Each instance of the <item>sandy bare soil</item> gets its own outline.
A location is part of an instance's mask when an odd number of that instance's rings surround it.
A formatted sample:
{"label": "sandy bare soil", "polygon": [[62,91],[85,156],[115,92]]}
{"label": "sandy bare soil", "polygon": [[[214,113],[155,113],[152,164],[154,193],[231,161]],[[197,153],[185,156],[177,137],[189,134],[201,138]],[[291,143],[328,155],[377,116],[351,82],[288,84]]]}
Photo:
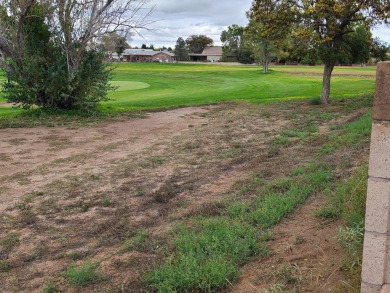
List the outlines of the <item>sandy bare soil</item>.
{"label": "sandy bare soil", "polygon": [[3,212],[8,205],[18,201],[23,194],[40,188],[56,180],[60,180],[68,176],[80,176],[86,172],[97,173],[104,171],[105,167],[111,163],[139,153],[155,144],[164,142],[164,138],[169,139],[187,130],[189,125],[197,126],[208,121],[198,115],[206,112],[208,108],[185,108],[166,112],[153,113],[146,119],[140,119],[76,129],[43,127],[9,130],[0,130],[0,152],[1,164],[0,175],[4,178],[11,178],[20,177],[20,180],[4,180],[8,183],[2,190],[12,189],[12,198],[3,196],[0,200],[0,212]]}
{"label": "sandy bare soil", "polygon": [[[244,103],[180,109],[149,114],[146,118],[77,127],[39,127],[0,130],[0,240],[0,260],[4,266],[0,273],[0,292],[41,292],[49,280],[53,280],[61,292],[148,292],[141,278],[143,273],[159,262],[172,228],[181,219],[195,215],[210,215],[222,209],[226,199],[236,183],[246,179],[261,168],[265,178],[273,178],[286,174],[296,165],[309,160],[316,146],[322,143],[320,135],[310,146],[295,143],[284,149],[272,150],[272,139],[284,129],[293,127],[299,117],[304,117],[307,105],[292,106],[289,110],[279,106],[257,106]],[[347,272],[343,271],[341,253],[335,237],[338,223],[326,223],[312,215],[312,211],[324,203],[324,198],[316,196],[275,228],[274,238],[270,243],[272,254],[266,259],[255,259],[245,267],[237,284],[225,290],[233,292],[258,292],[272,284],[275,272],[288,266],[297,275],[301,276],[300,292],[338,292],[341,281],[347,278]],[[62,274],[67,267],[87,260],[99,263],[105,278],[80,290],[70,287]],[[128,243],[138,231],[147,231],[147,241],[141,248]],[[356,112],[341,114],[341,120],[322,122],[319,129],[326,133],[328,124],[347,120],[362,113]],[[366,149],[355,155],[360,159],[366,155]],[[288,115],[293,108],[296,112],[294,117]]]}

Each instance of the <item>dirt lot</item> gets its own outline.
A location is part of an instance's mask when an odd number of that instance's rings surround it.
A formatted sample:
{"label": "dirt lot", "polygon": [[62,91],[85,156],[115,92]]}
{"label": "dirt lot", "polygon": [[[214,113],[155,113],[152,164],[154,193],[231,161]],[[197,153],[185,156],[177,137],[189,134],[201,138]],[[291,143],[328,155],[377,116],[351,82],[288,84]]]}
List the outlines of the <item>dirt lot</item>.
{"label": "dirt lot", "polygon": [[[149,114],[144,118],[81,126],[22,128],[0,130],[0,243],[0,292],[41,292],[50,279],[61,292],[149,292],[142,280],[142,274],[160,261],[170,237],[172,228],[183,219],[196,215],[216,215],[224,206],[224,202],[242,182],[258,173],[266,180],[286,175],[295,166],[311,160],[313,154],[337,128],[328,129],[330,125],[341,125],[360,116],[365,110],[348,108],[342,103],[317,110],[306,102],[291,102],[288,107],[280,104],[260,106],[243,103],[224,104],[194,108],[186,108]],[[290,270],[295,277],[300,278],[298,292],[348,292],[342,281],[348,280],[348,272],[343,269],[343,254],[336,239],[337,222],[327,222],[312,215],[312,211],[325,203],[322,195],[314,195],[307,203],[275,227],[273,238],[270,242],[271,255],[264,259],[255,259],[243,268],[241,278],[224,292],[259,292],[275,283],[280,270]],[[71,265],[87,260],[99,263],[104,279],[81,289],[74,288],[67,283],[63,272]],[[286,146],[275,145],[275,139],[283,130],[296,128],[303,123],[311,123],[319,126],[304,143],[293,137]],[[336,154],[332,159],[344,163],[344,169],[339,172],[346,177],[356,164],[368,156],[368,148]],[[141,246],[128,243],[139,232],[145,232],[146,240]]]}

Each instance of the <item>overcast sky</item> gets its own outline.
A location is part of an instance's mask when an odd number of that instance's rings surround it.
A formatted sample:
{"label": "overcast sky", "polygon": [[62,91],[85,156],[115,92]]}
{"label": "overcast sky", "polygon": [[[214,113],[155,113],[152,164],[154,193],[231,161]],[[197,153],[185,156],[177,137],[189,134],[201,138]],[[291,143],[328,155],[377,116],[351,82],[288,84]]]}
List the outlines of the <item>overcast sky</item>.
{"label": "overcast sky", "polygon": [[[214,41],[214,45],[220,45],[220,33],[230,25],[235,24],[243,26],[247,24],[245,12],[251,7],[252,0],[151,0],[151,3],[157,7],[151,18],[156,21],[152,26],[153,32],[141,31],[142,37],[138,36],[134,36],[131,42],[131,46],[140,46],[144,43],[148,45],[153,43],[155,47],[165,46],[174,48],[176,41],[179,37],[185,39],[189,36],[202,34],[211,37]],[[374,30],[374,36],[378,37],[390,44],[390,27],[381,27]]]}

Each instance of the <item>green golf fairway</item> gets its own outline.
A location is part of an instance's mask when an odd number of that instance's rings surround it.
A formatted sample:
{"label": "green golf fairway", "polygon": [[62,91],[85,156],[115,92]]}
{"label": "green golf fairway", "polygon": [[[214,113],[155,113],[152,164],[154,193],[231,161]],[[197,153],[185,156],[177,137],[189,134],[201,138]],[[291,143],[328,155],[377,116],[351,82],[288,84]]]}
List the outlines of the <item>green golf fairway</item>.
{"label": "green golf fairway", "polygon": [[[127,63],[123,63],[118,65],[114,72],[115,77],[112,83],[118,90],[109,93],[109,101],[101,103],[98,110],[112,113],[130,111],[164,109],[177,107],[207,104],[224,101],[241,100],[259,104],[279,100],[320,97],[323,67],[319,66],[314,67],[304,66],[279,66],[271,67],[271,71],[267,74],[263,74],[260,66],[241,66],[202,64]],[[336,67],[333,73],[331,89],[331,98],[350,97],[373,92],[374,88],[375,68]],[[4,107],[0,105],[0,117],[19,113],[19,110]]]}
{"label": "green golf fairway", "polygon": [[[126,63],[119,66],[116,70],[116,80],[143,81],[151,86],[140,90],[125,91],[120,89],[108,95],[112,100],[101,104],[100,109],[109,112],[127,111],[166,108],[213,103],[222,101],[237,100],[243,100],[255,103],[265,103],[282,99],[308,98],[320,96],[322,80],[322,67],[272,67],[270,74],[262,74],[260,66],[238,66],[199,64],[158,64]],[[375,68],[344,68],[335,68],[334,76],[332,80],[332,97],[349,97],[372,92],[374,87]]]}

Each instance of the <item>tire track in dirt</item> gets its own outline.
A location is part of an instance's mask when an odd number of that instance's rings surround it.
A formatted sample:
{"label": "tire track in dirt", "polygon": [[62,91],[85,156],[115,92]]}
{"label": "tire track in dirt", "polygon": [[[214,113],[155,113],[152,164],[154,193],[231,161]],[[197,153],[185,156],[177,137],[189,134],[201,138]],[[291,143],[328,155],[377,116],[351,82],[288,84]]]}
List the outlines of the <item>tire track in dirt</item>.
{"label": "tire track in dirt", "polygon": [[[131,119],[126,121],[79,128],[77,129],[40,127],[32,128],[0,129],[0,213],[7,207],[18,201],[23,194],[37,189],[51,182],[62,179],[67,176],[75,176],[88,172],[102,171],[109,162],[117,161],[141,151],[157,142],[179,134],[189,129],[189,127],[207,123],[207,119],[199,115],[208,111],[210,107],[197,108],[191,107],[162,112],[150,113],[146,119]],[[12,192],[12,199],[7,195]]]}

